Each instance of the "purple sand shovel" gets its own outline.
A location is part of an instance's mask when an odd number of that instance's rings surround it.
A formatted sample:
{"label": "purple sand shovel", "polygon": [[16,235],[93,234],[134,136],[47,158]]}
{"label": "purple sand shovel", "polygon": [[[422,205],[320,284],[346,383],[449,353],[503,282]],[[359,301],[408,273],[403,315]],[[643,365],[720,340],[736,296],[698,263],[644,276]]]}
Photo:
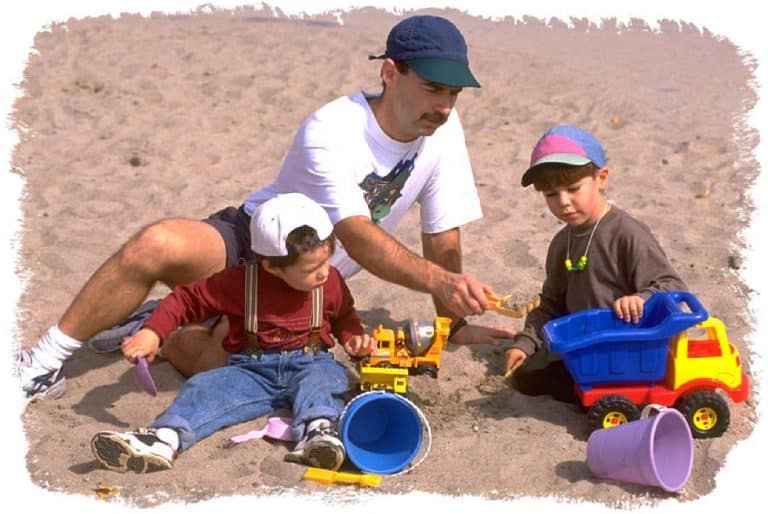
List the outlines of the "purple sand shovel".
{"label": "purple sand shovel", "polygon": [[136,382],[141,386],[144,391],[153,396],[156,396],[157,392],[156,386],[148,368],[148,363],[144,357],[138,357],[135,365],[133,369]]}

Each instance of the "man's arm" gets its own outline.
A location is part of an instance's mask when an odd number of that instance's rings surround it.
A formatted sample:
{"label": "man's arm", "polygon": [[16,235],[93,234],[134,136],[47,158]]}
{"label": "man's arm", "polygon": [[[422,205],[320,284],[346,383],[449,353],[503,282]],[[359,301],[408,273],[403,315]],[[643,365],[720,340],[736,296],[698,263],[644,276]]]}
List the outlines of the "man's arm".
{"label": "man's arm", "polygon": [[[450,230],[434,234],[422,233],[422,245],[424,258],[432,262],[437,264],[447,271],[460,274],[462,270],[462,257],[461,250],[460,231],[457,227]],[[433,299],[437,315],[453,318],[457,317],[446,306],[437,295],[433,294]]]}
{"label": "man's arm", "polygon": [[[438,234],[426,235],[429,242],[424,243],[425,258],[418,256],[364,216],[353,216],[344,219],[335,225],[335,233],[347,251],[350,257],[371,273],[387,281],[415,290],[432,294],[439,314],[447,314],[451,317],[461,317],[474,314],[480,314],[490,306],[485,298],[482,284],[472,277],[460,274],[461,256],[458,229]],[[443,269],[443,264],[454,269]]]}
{"label": "man's arm", "polygon": [[[438,264],[443,268],[455,274],[460,274],[462,270],[462,257],[460,231],[457,227],[443,232],[431,234],[422,233],[422,242],[424,257]],[[461,320],[455,327],[449,341],[459,344],[495,344],[504,339],[510,339],[515,336],[515,332],[503,327],[490,327],[468,324],[461,319],[463,315],[457,317],[449,307],[442,301],[440,296],[432,294],[438,316],[446,316],[454,319],[454,323]],[[485,289],[491,291],[490,287],[476,281],[470,277],[465,277],[470,281],[474,281],[486,309],[490,307],[485,296]]]}

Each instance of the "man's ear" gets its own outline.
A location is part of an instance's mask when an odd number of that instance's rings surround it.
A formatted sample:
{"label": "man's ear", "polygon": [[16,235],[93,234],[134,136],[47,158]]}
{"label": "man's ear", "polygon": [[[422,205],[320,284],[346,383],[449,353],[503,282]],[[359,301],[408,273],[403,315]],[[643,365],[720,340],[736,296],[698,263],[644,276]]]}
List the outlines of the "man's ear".
{"label": "man's ear", "polygon": [[390,86],[394,80],[394,77],[397,72],[397,69],[394,62],[391,58],[385,58],[381,66],[380,72],[380,76],[382,81],[385,85]]}

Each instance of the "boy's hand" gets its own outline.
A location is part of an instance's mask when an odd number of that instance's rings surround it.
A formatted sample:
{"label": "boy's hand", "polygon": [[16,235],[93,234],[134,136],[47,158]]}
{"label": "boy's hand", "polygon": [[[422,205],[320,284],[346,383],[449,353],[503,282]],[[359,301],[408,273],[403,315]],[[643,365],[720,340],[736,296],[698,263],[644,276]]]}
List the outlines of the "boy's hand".
{"label": "boy's hand", "polygon": [[501,327],[489,327],[471,324],[467,324],[456,332],[450,340],[451,343],[460,344],[498,344],[500,340],[509,339],[513,339],[516,333],[516,331]]}
{"label": "boy's hand", "polygon": [[527,358],[527,354],[518,348],[511,348],[506,351],[506,364],[505,366],[506,372],[505,376],[509,376],[523,364]]}
{"label": "boy's hand", "polygon": [[125,359],[135,365],[138,357],[145,357],[148,362],[152,362],[156,355],[160,342],[160,338],[154,331],[147,329],[140,329],[134,336],[125,338],[121,346]]}
{"label": "boy's hand", "polygon": [[640,297],[636,295],[629,295],[620,298],[615,301],[613,306],[616,316],[626,322],[638,323],[643,313],[643,308],[644,300]]}
{"label": "boy's hand", "polygon": [[346,341],[343,345],[343,347],[348,354],[354,357],[359,357],[371,354],[377,348],[377,341],[367,334],[364,334],[360,336],[353,336]]}

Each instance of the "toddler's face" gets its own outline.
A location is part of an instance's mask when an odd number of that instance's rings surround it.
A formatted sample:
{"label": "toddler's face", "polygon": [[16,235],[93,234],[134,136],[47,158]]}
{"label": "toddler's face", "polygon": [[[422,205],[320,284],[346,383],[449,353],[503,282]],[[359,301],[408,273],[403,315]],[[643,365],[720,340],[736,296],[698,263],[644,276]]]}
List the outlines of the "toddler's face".
{"label": "toddler's face", "polygon": [[587,176],[569,185],[556,187],[550,190],[542,191],[543,196],[550,211],[554,216],[574,227],[582,225],[595,223],[604,212],[606,201],[603,193],[607,182],[607,169],[601,169],[595,177]]}
{"label": "toddler's face", "polygon": [[285,281],[288,285],[294,289],[302,291],[310,291],[326,282],[329,272],[331,253],[327,243],[318,247],[311,252],[301,254],[296,262],[292,265],[281,268],[272,268],[271,272]]}

